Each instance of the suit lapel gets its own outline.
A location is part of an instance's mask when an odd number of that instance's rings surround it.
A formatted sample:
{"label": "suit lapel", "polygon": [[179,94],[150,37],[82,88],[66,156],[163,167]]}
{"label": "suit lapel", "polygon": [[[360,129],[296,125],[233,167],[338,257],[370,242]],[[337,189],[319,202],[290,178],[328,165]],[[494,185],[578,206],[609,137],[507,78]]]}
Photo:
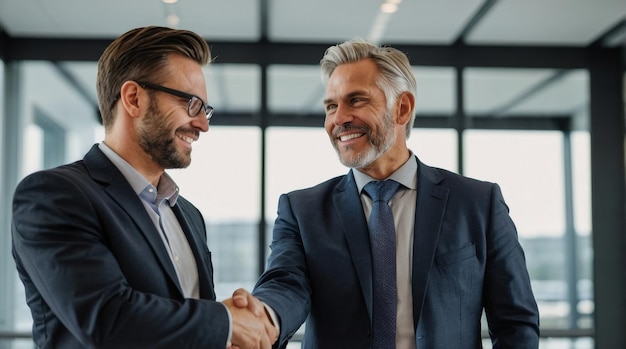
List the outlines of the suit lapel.
{"label": "suit lapel", "polygon": [[[414,235],[412,281],[414,325],[417,326],[419,320],[439,238],[448,197],[449,190],[439,184],[444,178],[435,170],[418,161],[418,185],[416,203]],[[371,254],[362,252],[371,250],[367,225],[360,198],[352,172],[349,172],[337,186],[333,198],[333,203],[342,228],[346,237],[348,247],[362,291],[370,318],[372,313],[372,267]]]}
{"label": "suit lapel", "polygon": [[425,293],[428,287],[429,279],[442,226],[443,218],[448,197],[448,189],[439,185],[443,178],[433,169],[418,161],[418,185],[416,203],[413,255],[412,282],[414,327],[417,328],[424,300]]}
{"label": "suit lapel", "polygon": [[352,259],[371,321],[372,307],[372,262],[370,253],[371,249],[367,225],[360,198],[354,178],[351,170],[342,180],[337,186],[333,198],[333,203],[338,216],[347,241],[348,249]]}
{"label": "suit lapel", "polygon": [[[134,192],[131,186],[121,173],[99,149],[97,145],[94,145],[84,158],[84,163],[93,179],[104,184],[105,190],[109,195],[128,215],[136,223],[136,228],[144,237],[148,242],[166,273],[171,280],[176,286],[182,297],[183,293],[177,277],[176,272],[167,251],[159,234],[151,220],[139,198]],[[129,231],[133,227],[128,227]]]}
{"label": "suit lapel", "polygon": [[208,299],[215,300],[216,296],[214,290],[212,271],[210,268],[211,262],[207,250],[206,242],[201,239],[199,234],[204,234],[205,230],[203,225],[194,224],[193,219],[186,214],[184,208],[182,207],[183,201],[180,196],[177,203],[173,208],[173,210],[177,217],[182,229],[185,234],[195,258],[198,271],[200,299]]}

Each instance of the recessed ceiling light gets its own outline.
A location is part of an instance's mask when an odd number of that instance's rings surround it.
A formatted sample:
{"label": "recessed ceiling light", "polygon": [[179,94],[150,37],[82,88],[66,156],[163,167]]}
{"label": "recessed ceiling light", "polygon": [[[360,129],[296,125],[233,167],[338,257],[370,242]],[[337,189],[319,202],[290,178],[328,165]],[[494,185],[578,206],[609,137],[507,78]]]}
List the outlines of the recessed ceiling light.
{"label": "recessed ceiling light", "polygon": [[381,6],[381,12],[386,13],[394,13],[397,11],[398,7],[396,4],[388,3],[383,3]]}
{"label": "recessed ceiling light", "polygon": [[173,14],[171,14],[166,17],[166,21],[167,25],[171,27],[175,27],[180,23],[180,19],[177,15]]}
{"label": "recessed ceiling light", "polygon": [[178,0],[162,0],[163,3],[168,4],[173,4],[178,2]]}

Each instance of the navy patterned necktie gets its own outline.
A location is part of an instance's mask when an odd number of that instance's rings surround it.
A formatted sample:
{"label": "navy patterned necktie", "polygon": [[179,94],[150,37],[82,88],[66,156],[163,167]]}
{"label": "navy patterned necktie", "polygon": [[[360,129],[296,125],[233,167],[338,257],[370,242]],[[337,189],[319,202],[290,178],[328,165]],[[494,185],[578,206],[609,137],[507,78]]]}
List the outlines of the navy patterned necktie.
{"label": "navy patterned necktie", "polygon": [[374,181],[367,184],[364,188],[365,193],[372,199],[373,204],[369,220],[369,227],[372,253],[373,273],[373,303],[372,326],[372,349],[386,349],[395,348],[396,332],[397,285],[396,278],[396,240],[395,227],[392,212],[388,203],[393,195],[399,189],[400,184],[392,180]]}

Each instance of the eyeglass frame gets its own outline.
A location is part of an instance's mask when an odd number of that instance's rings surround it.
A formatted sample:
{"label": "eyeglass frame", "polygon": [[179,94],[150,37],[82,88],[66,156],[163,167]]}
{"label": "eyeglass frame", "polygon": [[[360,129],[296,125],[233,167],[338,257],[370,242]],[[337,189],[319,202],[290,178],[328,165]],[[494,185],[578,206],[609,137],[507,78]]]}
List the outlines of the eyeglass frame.
{"label": "eyeglass frame", "polygon": [[[187,111],[189,116],[193,118],[197,116],[204,109],[207,121],[210,121],[213,115],[214,109],[212,106],[204,102],[199,96],[191,94],[181,91],[156,84],[148,82],[143,81],[139,81],[133,80],[143,88],[147,88],[163,92],[179,97],[188,99]],[[193,99],[198,99],[201,103],[201,107],[195,115],[192,115],[191,111],[191,107]]]}

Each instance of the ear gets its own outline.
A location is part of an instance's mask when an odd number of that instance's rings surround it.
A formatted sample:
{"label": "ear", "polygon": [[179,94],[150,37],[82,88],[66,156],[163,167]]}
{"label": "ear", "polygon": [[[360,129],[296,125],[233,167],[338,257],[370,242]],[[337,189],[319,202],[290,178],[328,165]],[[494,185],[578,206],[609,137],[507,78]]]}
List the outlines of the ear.
{"label": "ear", "polygon": [[137,117],[141,114],[140,111],[141,108],[140,97],[141,90],[139,85],[133,81],[127,81],[121,86],[120,93],[120,98],[121,104],[124,109],[129,116],[133,117]]}
{"label": "ear", "polygon": [[402,92],[398,97],[396,101],[396,109],[397,123],[402,125],[406,125],[410,121],[415,109],[415,98],[413,94],[409,92]]}

